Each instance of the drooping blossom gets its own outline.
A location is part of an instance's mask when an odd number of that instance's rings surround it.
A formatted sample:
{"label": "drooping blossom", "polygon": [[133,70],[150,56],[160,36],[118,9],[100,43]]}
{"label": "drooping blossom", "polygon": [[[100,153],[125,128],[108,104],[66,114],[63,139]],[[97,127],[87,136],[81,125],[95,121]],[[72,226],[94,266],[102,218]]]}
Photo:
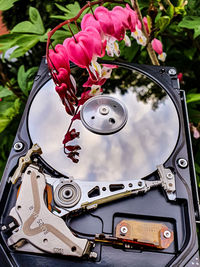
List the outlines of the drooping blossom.
{"label": "drooping blossom", "polygon": [[74,79],[70,72],[69,60],[67,51],[64,46],[59,44],[53,49],[55,50],[51,49],[49,51],[48,63],[49,61],[49,66],[51,69],[52,76],[56,85],[56,91],[59,95],[67,113],[71,115],[75,114],[74,113],[74,108],[72,104],[77,103],[76,92],[76,84]]}
{"label": "drooping blossom", "polygon": [[[119,46],[117,42],[117,36],[120,40],[121,33],[121,29],[118,22],[117,21],[118,26],[114,26],[116,20],[111,19],[113,18],[111,11],[110,11],[106,8],[102,6],[95,8],[94,15],[95,17],[98,21],[100,25],[105,38],[107,42],[106,49],[108,55],[112,57],[115,56],[113,55],[119,56],[120,54]],[[116,29],[116,33],[115,31]]]}
{"label": "drooping blossom", "polygon": [[199,124],[196,128],[193,124],[194,123],[190,123],[190,129],[192,134],[195,139],[199,139],[200,137],[200,126]]}
{"label": "drooping blossom", "polygon": [[49,56],[48,61],[49,59],[49,65],[52,69],[57,70],[60,68],[65,68],[70,74],[70,69],[68,55],[66,48],[62,45],[61,44],[57,44],[54,49],[55,50],[51,49],[49,51]]}
{"label": "drooping blossom", "polygon": [[83,87],[92,87],[92,85],[97,85],[102,86],[106,81],[106,80],[110,78],[112,71],[112,69],[119,67],[115,65],[106,64],[102,64],[103,66],[101,73],[101,77],[96,81],[94,81],[89,77],[87,81],[83,84]]}
{"label": "drooping blossom", "polygon": [[68,131],[65,135],[63,142],[63,144],[65,144],[70,141],[74,140],[75,138],[79,138],[80,136],[80,132],[77,132],[76,129],[71,129],[73,130]]}
{"label": "drooping blossom", "polygon": [[178,78],[180,83],[183,82],[183,72],[182,74],[181,72],[177,74],[177,78]]}
{"label": "drooping blossom", "polygon": [[68,38],[64,40],[63,45],[66,49],[70,60],[76,64],[78,66],[82,68],[88,68],[92,59],[93,55],[94,48],[94,44],[92,36],[90,36],[90,34],[84,31],[82,31],[74,35],[74,37]]}
{"label": "drooping blossom", "polygon": [[157,38],[154,38],[151,43],[152,45],[152,47],[157,54],[158,52],[158,58],[159,60],[164,62],[166,58],[166,53],[163,52],[163,46],[160,40],[156,39]]}
{"label": "drooping blossom", "polygon": [[144,17],[143,20],[144,25],[147,33],[148,35],[150,32],[148,22],[147,17]]}
{"label": "drooping blossom", "polygon": [[99,85],[92,85],[90,90],[88,90],[82,93],[78,103],[79,106],[84,104],[87,100],[94,96],[101,94],[102,94],[103,90],[102,89]]}

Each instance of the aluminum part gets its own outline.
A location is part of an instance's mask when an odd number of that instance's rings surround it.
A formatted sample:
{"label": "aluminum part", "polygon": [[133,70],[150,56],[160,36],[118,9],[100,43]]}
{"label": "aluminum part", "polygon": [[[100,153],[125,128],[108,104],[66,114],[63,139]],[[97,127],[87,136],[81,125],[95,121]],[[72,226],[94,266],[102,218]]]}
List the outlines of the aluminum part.
{"label": "aluminum part", "polygon": [[80,115],[81,115],[81,120],[84,126],[90,131],[97,134],[103,135],[116,133],[124,127],[126,123],[128,118],[128,114],[127,109],[123,103],[119,99],[106,95],[96,96],[91,98],[87,101],[86,101],[82,107]]}
{"label": "aluminum part", "polygon": [[176,198],[176,190],[175,181],[175,177],[171,170],[167,168],[163,168],[165,167],[162,165],[158,165],[157,167],[159,176],[161,181],[162,186],[165,191],[167,196],[169,200],[175,200]]}
{"label": "aluminum part", "polygon": [[[77,202],[74,206],[68,207],[61,206],[60,200],[57,205],[59,204],[58,208],[59,212],[55,210],[53,212],[56,216],[62,217],[67,214],[71,212],[76,213],[82,212],[86,210],[92,210],[96,209],[100,205],[124,198],[132,195],[136,195],[141,192],[141,193],[145,193],[153,187],[157,187],[163,183],[159,180],[153,181],[147,181],[139,179],[135,180],[124,181],[120,181],[116,183],[105,182],[85,181],[78,180],[74,181],[72,177],[70,179],[66,178],[60,178],[62,179],[55,178],[45,175],[46,182],[53,187],[54,197],[56,196],[55,202],[58,201],[58,195],[57,191],[61,188],[63,184],[70,185],[68,184],[76,185],[80,190],[81,192],[79,196],[79,190],[77,196]],[[99,194],[94,196],[88,196],[90,191],[95,188],[99,188]],[[111,191],[111,186],[121,186],[121,189],[115,191]],[[79,202],[78,200],[80,195],[81,195]]]}
{"label": "aluminum part", "polygon": [[[21,221],[19,228],[15,229],[8,240],[8,246],[14,246],[17,250],[19,246],[22,252],[24,243],[22,240],[25,240],[37,248],[49,253],[59,254],[80,257],[89,252],[92,244],[88,240],[75,237],[65,223],[64,220],[51,213],[47,208],[43,198],[46,185],[45,177],[43,173],[39,172],[38,168],[32,165],[30,165],[24,173],[20,190],[16,203],[15,210],[18,215],[16,219]],[[15,218],[15,214],[13,211],[11,215]]]}
{"label": "aluminum part", "polygon": [[59,179],[61,180],[59,184],[56,188],[54,194],[54,199],[56,203],[59,207],[63,207],[67,208],[75,206],[79,201],[81,197],[81,190],[77,183],[71,181],[67,181],[64,179]]}
{"label": "aluminum part", "polygon": [[27,154],[19,159],[19,163],[17,168],[14,173],[11,179],[11,181],[14,185],[17,181],[21,176],[24,169],[31,163],[32,163],[31,156],[33,153],[42,154],[42,152],[40,146],[38,144],[34,144],[31,149],[28,150]]}

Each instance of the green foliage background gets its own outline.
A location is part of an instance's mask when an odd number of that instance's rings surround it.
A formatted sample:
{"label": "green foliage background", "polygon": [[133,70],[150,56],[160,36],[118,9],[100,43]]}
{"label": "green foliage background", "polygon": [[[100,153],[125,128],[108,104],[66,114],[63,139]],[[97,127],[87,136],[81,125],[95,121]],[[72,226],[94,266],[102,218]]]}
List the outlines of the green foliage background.
{"label": "green foliage background", "polygon": [[[28,95],[33,83],[33,78],[36,73],[41,60],[45,53],[45,44],[48,31],[62,21],[75,16],[79,10],[87,1],[80,1],[79,2],[71,1],[65,2],[61,0],[48,1],[46,0],[41,1],[33,0],[26,1],[20,0],[0,0],[0,10],[3,10],[4,21],[11,32],[6,35],[0,36],[0,50],[5,54],[8,49],[14,46],[18,46],[11,55],[9,59],[4,58],[0,59],[0,97],[3,101],[0,101],[0,175],[1,178],[5,165]],[[178,72],[183,73],[183,80],[180,87],[185,90],[188,102],[189,119],[192,124],[200,130],[200,64],[200,0],[189,0],[186,6],[184,0],[138,0],[143,15],[147,15],[149,25],[151,25],[153,30],[151,36],[162,40],[167,56],[166,65],[177,67]],[[151,64],[149,57],[145,48],[133,43],[132,48],[125,48],[123,44],[120,45],[121,53],[121,57],[127,61],[145,64]],[[193,147],[198,184],[200,188],[200,139],[194,139],[192,135]],[[54,35],[54,44],[61,43],[65,38],[70,36],[69,28],[65,27]],[[78,30],[72,25],[72,29],[74,33]],[[112,4],[105,4],[109,7]]]}

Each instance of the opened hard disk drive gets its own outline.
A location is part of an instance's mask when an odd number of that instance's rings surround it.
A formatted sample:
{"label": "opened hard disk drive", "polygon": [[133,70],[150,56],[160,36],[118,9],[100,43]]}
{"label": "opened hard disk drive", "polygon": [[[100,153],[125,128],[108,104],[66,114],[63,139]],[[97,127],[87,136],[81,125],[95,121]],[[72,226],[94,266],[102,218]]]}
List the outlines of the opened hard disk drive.
{"label": "opened hard disk drive", "polygon": [[[195,221],[199,216],[198,199],[192,155],[184,93],[179,87],[175,69],[167,67],[139,65],[115,62],[104,62],[105,66],[112,68],[111,78],[102,85],[103,91],[91,97],[77,93],[81,97],[74,117],[67,114],[64,105],[60,105],[60,99],[54,88],[54,84],[44,58],[41,64],[13,145],[1,183],[1,245],[0,250],[2,266],[27,266],[31,264],[35,266],[123,266],[195,266],[199,264],[197,238]],[[86,70],[72,64],[71,71],[77,83],[77,88],[86,81]]]}

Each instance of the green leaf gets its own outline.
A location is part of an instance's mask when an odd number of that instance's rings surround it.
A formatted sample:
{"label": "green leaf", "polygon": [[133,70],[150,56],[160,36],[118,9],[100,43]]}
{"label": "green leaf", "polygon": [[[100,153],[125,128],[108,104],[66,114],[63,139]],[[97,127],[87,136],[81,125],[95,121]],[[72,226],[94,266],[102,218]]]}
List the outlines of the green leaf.
{"label": "green leaf", "polygon": [[[56,5],[60,10],[64,12],[64,16],[58,15],[53,15],[49,17],[57,19],[65,20],[75,17],[80,10],[80,6],[78,2],[73,3],[75,4],[69,4],[65,6],[67,7],[60,6],[62,5],[56,4]],[[81,18],[80,18],[76,21],[80,21]]]}
{"label": "green leaf", "polygon": [[41,17],[37,9],[32,7],[30,7],[29,10],[29,15],[30,21],[24,21],[20,23],[19,23],[12,29],[11,33],[32,33],[36,34],[41,35],[45,33],[45,31]]}
{"label": "green leaf", "polygon": [[189,29],[193,29],[194,31],[194,38],[198,37],[200,34],[200,17],[196,16],[188,16],[184,17],[182,21],[177,25],[180,27],[181,27]]}
{"label": "green leaf", "polygon": [[164,31],[169,24],[170,22],[170,17],[168,16],[163,16],[159,18],[156,23],[156,27],[158,28],[160,33]]}
{"label": "green leaf", "polygon": [[6,128],[17,114],[19,114],[21,103],[20,99],[18,97],[13,104],[12,102],[12,106],[5,110],[3,114],[0,114],[0,133]]}
{"label": "green leaf", "polygon": [[16,43],[19,47],[14,50],[10,57],[12,60],[12,58],[16,58],[22,56],[34,46],[35,46],[35,44],[39,42],[40,39],[38,35],[29,35],[25,34],[20,36],[22,37],[18,39],[17,39]]}
{"label": "green leaf", "polygon": [[20,23],[19,23],[12,29],[11,33],[36,33],[37,35],[38,31],[38,30],[36,26],[30,22],[29,21],[25,21]]}
{"label": "green leaf", "polygon": [[16,42],[20,36],[19,34],[6,34],[1,36],[0,37],[0,50],[4,52],[8,50],[10,48],[15,46],[16,44]]}
{"label": "green leaf", "polygon": [[0,98],[6,97],[12,95],[13,95],[12,91],[5,87],[1,86],[0,87]]}
{"label": "green leaf", "polygon": [[10,121],[10,119],[6,117],[2,116],[0,116],[0,133],[9,125]]}
{"label": "green leaf", "polygon": [[50,18],[58,19],[63,20],[67,20],[67,17],[66,16],[58,15],[51,15]]}
{"label": "green leaf", "polygon": [[190,93],[192,94],[188,94],[187,97],[187,103],[190,103],[200,101],[200,93],[198,94],[199,93],[194,94],[196,93]]}
{"label": "green leaf", "polygon": [[38,31],[38,34],[43,34],[45,33],[45,29],[39,12],[36,8],[32,7],[30,7],[29,10],[29,16],[32,23],[34,24]]}
{"label": "green leaf", "polygon": [[18,83],[20,88],[25,95],[28,96],[28,93],[32,86],[33,82],[33,78],[36,73],[38,69],[38,67],[33,67],[26,71],[24,65],[21,65],[18,71],[17,78]]}
{"label": "green leaf", "polygon": [[3,11],[10,9],[13,5],[14,3],[18,1],[19,0],[0,0],[0,10]]}
{"label": "green leaf", "polygon": [[174,15],[174,10],[175,12],[174,7],[172,4],[170,4],[167,10],[167,14],[170,18],[171,19],[172,19]]}
{"label": "green leaf", "polygon": [[69,10],[64,7],[56,3],[54,4],[62,11],[67,13],[68,11]]}

